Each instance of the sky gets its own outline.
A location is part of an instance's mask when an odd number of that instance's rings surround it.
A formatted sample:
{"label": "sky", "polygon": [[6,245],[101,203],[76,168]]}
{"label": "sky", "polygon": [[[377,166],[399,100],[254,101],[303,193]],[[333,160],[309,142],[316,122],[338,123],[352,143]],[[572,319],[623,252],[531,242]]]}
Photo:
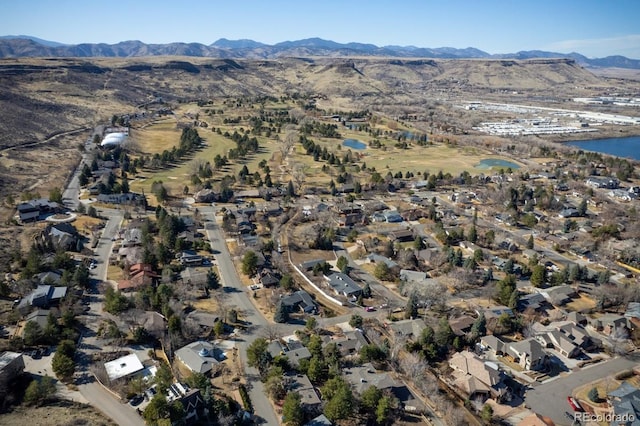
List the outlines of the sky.
{"label": "sky", "polygon": [[0,0],[0,35],[27,35],[68,44],[91,43],[114,43],[130,40],[138,40],[148,43],[196,42],[208,45],[221,38],[233,39],[250,39],[269,44],[290,40],[318,37],[343,43],[352,42],[372,43],[379,46],[394,45],[425,47],[474,47],[492,54],[517,52],[523,50],[545,50],[563,53],[577,52],[592,58],[619,54],[640,60],[640,0],[407,0],[294,0],[193,0],[189,1],[141,0]]}

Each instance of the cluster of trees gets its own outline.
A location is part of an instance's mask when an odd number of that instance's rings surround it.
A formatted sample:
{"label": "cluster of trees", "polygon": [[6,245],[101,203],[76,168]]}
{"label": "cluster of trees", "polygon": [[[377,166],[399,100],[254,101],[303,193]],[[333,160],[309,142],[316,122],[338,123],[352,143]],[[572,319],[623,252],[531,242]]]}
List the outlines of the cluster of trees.
{"label": "cluster of trees", "polygon": [[243,158],[249,154],[256,153],[259,149],[259,143],[256,137],[250,137],[248,132],[241,134],[234,130],[234,134],[230,134],[226,131],[223,135],[236,143],[236,148],[230,149],[227,155],[229,159],[238,159]]}
{"label": "cluster of trees", "polygon": [[46,326],[42,327],[35,321],[30,321],[25,324],[23,335],[23,343],[28,346],[49,345],[57,344],[61,339],[72,340],[77,339],[78,335],[76,328],[76,319],[71,309],[65,309],[59,320],[53,313],[49,313]]}
{"label": "cluster of trees", "polygon": [[306,122],[300,126],[300,133],[305,136],[316,135],[321,137],[332,138],[340,138],[341,136],[338,130],[338,125],[331,123],[323,123],[318,121],[312,120],[307,122]]}
{"label": "cluster of trees", "polygon": [[311,139],[307,137],[304,134],[300,136],[300,142],[305,150],[307,155],[312,155],[315,161],[325,161],[331,165],[339,166],[342,164],[340,159],[334,152],[329,152],[327,148],[320,145],[316,143]]}
{"label": "cluster of trees", "polygon": [[51,252],[50,247],[34,244],[25,258],[22,258],[22,264],[21,279],[29,279],[41,272],[50,271],[48,270],[61,272],[60,284],[67,286],[77,286],[81,288],[87,288],[90,283],[90,272],[86,265],[82,263],[78,264],[73,260],[69,254],[61,250],[56,251],[50,263],[45,260],[45,256]]}
{"label": "cluster of trees", "polygon": [[73,340],[64,340],[59,343],[52,360],[52,368],[57,377],[61,380],[67,382],[72,378],[75,371],[75,363],[73,360],[76,350],[76,346]]}
{"label": "cluster of trees", "polygon": [[198,133],[197,129],[193,127],[188,127],[183,129],[178,146],[173,146],[170,150],[166,149],[161,153],[155,153],[150,160],[145,158],[138,164],[134,161],[133,165],[142,167],[146,164],[153,168],[165,167],[170,164],[181,160],[185,156],[192,152],[196,149],[201,146],[202,140]]}

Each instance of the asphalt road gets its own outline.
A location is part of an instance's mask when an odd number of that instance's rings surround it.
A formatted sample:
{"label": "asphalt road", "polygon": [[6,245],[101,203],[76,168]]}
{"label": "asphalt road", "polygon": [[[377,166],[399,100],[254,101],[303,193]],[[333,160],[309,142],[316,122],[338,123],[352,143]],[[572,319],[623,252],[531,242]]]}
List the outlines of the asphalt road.
{"label": "asphalt road", "polygon": [[[256,309],[249,299],[248,294],[243,287],[229,252],[223,235],[216,221],[214,207],[204,207],[199,210],[210,220],[205,223],[205,229],[215,254],[222,286],[227,296],[225,303],[229,306],[234,306],[242,312],[242,318],[251,324],[248,330],[242,334],[241,339],[237,343],[243,367],[250,386],[249,393],[254,409],[254,413],[260,418],[259,423],[274,425],[280,424],[270,402],[265,393],[263,384],[259,379],[259,375],[257,369],[247,366],[246,348],[264,332],[264,328],[271,324]],[[278,329],[284,331],[294,331],[295,327],[279,324]]]}
{"label": "asphalt road", "polygon": [[144,426],[145,422],[137,413],[133,408],[118,400],[101,385],[97,381],[90,382],[78,385],[78,389],[81,393],[91,404],[113,420],[117,425],[138,426]]}
{"label": "asphalt road", "polygon": [[555,380],[537,386],[532,389],[527,391],[525,398],[525,404],[537,413],[550,417],[557,425],[570,425],[571,423],[565,415],[566,412],[573,412],[567,401],[567,396],[571,395],[574,389],[590,382],[604,378],[610,375],[614,375],[618,372],[632,368],[640,362],[640,352],[624,357],[612,359],[602,363],[594,365]]}

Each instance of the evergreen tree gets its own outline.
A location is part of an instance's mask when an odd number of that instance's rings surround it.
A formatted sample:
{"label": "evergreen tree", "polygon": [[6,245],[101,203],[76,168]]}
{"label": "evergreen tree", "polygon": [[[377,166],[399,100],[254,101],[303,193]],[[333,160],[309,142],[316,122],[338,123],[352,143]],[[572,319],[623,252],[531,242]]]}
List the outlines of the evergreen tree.
{"label": "evergreen tree", "polygon": [[294,426],[301,426],[304,422],[304,413],[301,404],[301,398],[298,392],[289,392],[285,398],[283,405],[282,412],[283,416],[283,420],[287,425]]}
{"label": "evergreen tree", "polygon": [[407,319],[416,318],[418,315],[417,296],[414,291],[409,296],[405,310],[405,318]]}
{"label": "evergreen tree", "polygon": [[281,301],[277,306],[276,311],[274,315],[274,321],[277,323],[284,323],[288,322],[289,318],[289,310],[287,306],[283,303]]}
{"label": "evergreen tree", "polygon": [[486,320],[485,316],[483,312],[481,312],[479,316],[476,320],[472,326],[471,331],[472,335],[476,337],[481,337],[486,335]]}

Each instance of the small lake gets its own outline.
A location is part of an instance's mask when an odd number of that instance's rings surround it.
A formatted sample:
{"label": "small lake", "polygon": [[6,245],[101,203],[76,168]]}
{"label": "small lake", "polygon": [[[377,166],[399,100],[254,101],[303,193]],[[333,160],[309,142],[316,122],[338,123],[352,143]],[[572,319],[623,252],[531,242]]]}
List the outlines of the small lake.
{"label": "small lake", "polygon": [[357,150],[362,150],[368,147],[367,146],[366,144],[358,140],[354,139],[346,139],[343,141],[343,145],[350,148]]}
{"label": "small lake", "polygon": [[636,160],[640,160],[640,136],[635,137],[615,138],[600,139],[583,141],[578,141],[566,142],[566,144],[586,151],[590,151],[627,158],[631,158]]}
{"label": "small lake", "polygon": [[503,168],[504,169],[511,168],[512,170],[521,168],[518,164],[506,160],[500,159],[482,159],[475,167],[481,169]]}

